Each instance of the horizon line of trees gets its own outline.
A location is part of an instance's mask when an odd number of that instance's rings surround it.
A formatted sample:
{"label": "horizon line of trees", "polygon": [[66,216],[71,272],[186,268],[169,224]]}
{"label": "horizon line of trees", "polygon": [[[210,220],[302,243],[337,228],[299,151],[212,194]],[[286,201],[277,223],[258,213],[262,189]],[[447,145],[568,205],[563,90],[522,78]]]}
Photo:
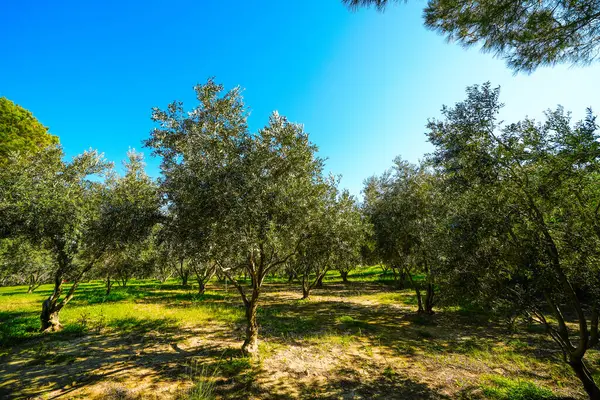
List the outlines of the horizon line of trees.
{"label": "horizon line of trees", "polygon": [[436,150],[416,166],[397,157],[391,170],[365,180],[363,204],[339,187],[339,178],[323,174],[323,163],[302,127],[273,112],[266,127],[251,133],[246,123],[247,111],[238,87],[228,91],[212,79],[195,87],[197,106],[187,111],[179,101],[152,112],[156,127],[144,144],[161,158],[161,177],[156,181],[145,175],[142,155],[131,150],[122,177],[97,152],[89,151],[66,162],[58,144],[9,153],[0,172],[0,271],[4,284],[15,278],[33,290],[43,282],[53,282],[53,293],[41,304],[41,330],[61,330],[59,314],[74,296],[79,283],[92,277],[105,279],[108,296],[115,281],[124,286],[131,277],[167,278],[176,274],[185,286],[193,278],[202,294],[210,278],[228,279],[238,291],[245,310],[246,332],[242,350],[250,355],[257,351],[259,332],[258,310],[266,276],[278,275],[299,283],[306,299],[330,269],[336,268],[345,283],[349,271],[361,263],[380,264],[393,272],[398,288],[411,287],[416,293],[418,314],[432,315],[435,309],[458,304],[478,305],[512,321],[541,324],[593,400],[600,394],[584,357],[589,349],[597,346],[600,290],[600,134],[595,116],[590,109],[583,120],[573,123],[562,107],[547,112],[545,121],[525,120],[507,124],[499,122],[500,90],[488,83],[467,88],[466,100],[442,109],[443,118],[427,122],[427,137]]}

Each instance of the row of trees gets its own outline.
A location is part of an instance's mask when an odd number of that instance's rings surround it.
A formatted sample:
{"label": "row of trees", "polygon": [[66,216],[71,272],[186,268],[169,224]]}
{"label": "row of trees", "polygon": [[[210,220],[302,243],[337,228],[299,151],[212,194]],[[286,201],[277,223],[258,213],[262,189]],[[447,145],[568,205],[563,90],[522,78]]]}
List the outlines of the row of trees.
{"label": "row of trees", "polygon": [[598,345],[598,325],[600,294],[600,132],[594,115],[588,110],[583,120],[572,125],[570,115],[561,108],[546,113],[546,120],[541,124],[530,119],[502,126],[498,119],[500,108],[499,89],[487,84],[468,88],[466,101],[442,109],[444,119],[429,121],[427,136],[436,149],[418,167],[398,159],[393,168],[381,176],[367,179],[365,189],[365,211],[372,221],[377,254],[383,262],[403,272],[410,279],[416,271],[426,278],[415,285],[420,311],[430,313],[438,299],[451,304],[472,302],[508,315],[518,315],[527,321],[542,324],[582,383],[590,398],[599,399],[600,393],[585,363],[586,350]]}
{"label": "row of trees", "polygon": [[[249,131],[246,121],[247,113],[238,88],[224,93],[223,87],[211,80],[195,88],[198,105],[188,113],[178,101],[169,105],[166,110],[155,109],[152,116],[157,126],[146,143],[162,160],[162,176],[157,182],[145,175],[142,155],[130,151],[123,176],[119,176],[100,154],[89,151],[66,162],[59,146],[39,146],[33,151],[10,151],[6,157],[6,167],[0,171],[0,225],[2,275],[28,281],[32,290],[43,281],[52,280],[54,291],[42,304],[41,327],[43,331],[61,330],[59,313],[72,299],[80,282],[91,277],[105,278],[108,295],[115,280],[124,286],[131,276],[161,275],[164,280],[175,271],[186,285],[191,273],[197,279],[200,293],[215,274],[228,278],[238,290],[246,310],[247,328],[243,351],[250,353],[256,352],[258,337],[257,309],[264,279],[267,275],[282,272],[301,280],[305,299],[330,268],[337,267],[345,280],[349,269],[359,263],[361,246],[368,227],[354,198],[338,188],[338,178],[323,175],[323,161],[314,154],[317,150],[301,127],[274,112],[267,126],[255,133]],[[249,286],[237,280],[242,274],[250,279]],[[64,290],[65,280],[71,284]]]}
{"label": "row of trees", "polygon": [[[8,245],[27,246],[34,248],[29,257],[38,255],[46,258],[42,271],[50,274],[54,287],[53,292],[43,304],[41,316],[41,330],[60,330],[59,313],[72,299],[78,285],[91,270],[111,258],[120,256],[128,251],[129,247],[144,239],[159,217],[160,196],[155,184],[144,173],[141,155],[130,151],[125,175],[121,177],[115,174],[110,163],[106,162],[101,155],[93,151],[86,152],[68,162],[63,161],[63,153],[59,147],[52,146],[33,153],[20,152],[11,154],[8,164],[0,173],[0,209],[2,214],[1,231]],[[63,285],[66,280],[72,284],[63,297]]]}
{"label": "row of trees", "polygon": [[[466,101],[442,109],[443,119],[429,121],[427,135],[436,150],[417,166],[397,158],[392,169],[366,181],[362,207],[347,192],[339,190],[337,178],[323,175],[323,163],[302,127],[274,112],[265,128],[251,133],[246,122],[247,113],[238,88],[228,91],[211,80],[195,88],[198,105],[187,112],[179,101],[152,112],[157,126],[146,143],[162,161],[162,177],[156,182],[145,175],[141,155],[131,151],[122,177],[96,152],[87,152],[65,163],[61,149],[53,145],[33,151],[11,151],[0,173],[0,224],[3,270],[26,278],[31,290],[49,275],[55,289],[42,306],[42,330],[60,330],[59,313],[74,296],[77,286],[87,276],[105,277],[108,292],[115,277],[124,285],[130,276],[169,275],[176,271],[185,285],[193,274],[201,292],[215,273],[230,280],[238,290],[245,308],[247,326],[243,351],[255,353],[258,341],[257,311],[266,275],[280,273],[300,280],[305,299],[330,268],[337,267],[345,281],[348,270],[365,258],[382,263],[393,271],[400,284],[409,283],[415,289],[419,312],[432,314],[436,305],[471,302],[543,325],[592,398],[599,398],[599,391],[584,361],[587,350],[598,344],[600,267],[600,136],[596,120],[589,109],[584,119],[574,124],[562,108],[547,113],[543,124],[529,119],[511,124],[498,123],[499,89],[488,84],[468,88]],[[68,280],[72,285],[63,293],[63,281]],[[244,274],[249,284],[238,278]]]}

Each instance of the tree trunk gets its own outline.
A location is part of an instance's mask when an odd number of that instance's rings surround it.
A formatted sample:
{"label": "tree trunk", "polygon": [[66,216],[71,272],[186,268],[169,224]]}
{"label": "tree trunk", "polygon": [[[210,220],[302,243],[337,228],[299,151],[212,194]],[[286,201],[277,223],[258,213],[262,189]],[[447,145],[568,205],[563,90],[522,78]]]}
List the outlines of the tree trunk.
{"label": "tree trunk", "polygon": [[582,383],[586,392],[591,400],[600,400],[600,390],[594,381],[592,376],[590,372],[587,368],[582,359],[576,359],[569,362],[569,364],[572,368]]}
{"label": "tree trunk", "polygon": [[296,276],[295,272],[288,272],[288,283],[292,283],[294,279]]}
{"label": "tree trunk", "polygon": [[59,311],[56,306],[55,302],[51,301],[51,297],[43,302],[42,312],[40,317],[41,323],[41,332],[53,332],[60,331],[63,327],[59,321]]}
{"label": "tree trunk", "polygon": [[309,298],[310,292],[310,288],[307,286],[303,285],[302,288],[302,294],[303,292],[302,299],[304,300]]}
{"label": "tree trunk", "polygon": [[340,274],[342,278],[343,282],[344,283],[348,283],[348,276],[349,272],[347,271],[340,271]]}
{"label": "tree trunk", "polygon": [[111,292],[111,290],[113,283],[111,280],[110,276],[108,274],[106,282],[106,296],[109,296]]}
{"label": "tree trunk", "polygon": [[433,308],[434,302],[435,293],[433,284],[428,282],[425,300],[425,312],[430,315],[434,314]]}
{"label": "tree trunk", "polygon": [[198,289],[198,293],[199,295],[203,295],[205,292],[205,284],[203,280],[199,279],[198,280],[199,287]]}
{"label": "tree trunk", "polygon": [[62,278],[63,276],[61,272],[57,272],[54,279],[54,289],[52,293],[42,304],[42,311],[40,316],[41,326],[40,332],[52,332],[61,330],[62,326],[59,321],[59,313],[60,309],[57,303],[62,291]]}
{"label": "tree trunk", "polygon": [[315,288],[322,289],[324,287],[323,282],[324,274],[317,278],[317,281],[315,285]]}
{"label": "tree trunk", "polygon": [[39,281],[38,277],[36,275],[32,274],[29,278],[29,282],[28,289],[27,293],[30,294],[34,292],[34,290],[38,288],[41,284]]}
{"label": "tree trunk", "polygon": [[179,274],[182,280],[182,285],[185,287],[189,286],[188,285],[189,274],[189,270],[185,269],[184,266],[184,260],[182,257],[180,260],[179,270]]}
{"label": "tree trunk", "polygon": [[306,271],[302,276],[302,298],[303,300],[308,298],[310,294],[311,286],[310,281],[310,277]]}
{"label": "tree trunk", "polygon": [[247,320],[246,337],[242,347],[242,352],[246,354],[255,354],[258,350],[258,329],[257,318],[258,294],[257,289],[253,290],[252,298],[245,304],[246,308],[246,318]]}
{"label": "tree trunk", "polygon": [[393,272],[394,280],[395,284],[398,289],[404,289],[405,287],[404,283],[405,277],[405,276],[404,272],[399,271],[398,272],[399,268],[395,266],[391,266],[392,274]]}
{"label": "tree trunk", "polygon": [[418,313],[424,313],[425,311],[423,305],[422,296],[420,291],[418,287],[415,287],[416,297],[417,295],[418,307]]}

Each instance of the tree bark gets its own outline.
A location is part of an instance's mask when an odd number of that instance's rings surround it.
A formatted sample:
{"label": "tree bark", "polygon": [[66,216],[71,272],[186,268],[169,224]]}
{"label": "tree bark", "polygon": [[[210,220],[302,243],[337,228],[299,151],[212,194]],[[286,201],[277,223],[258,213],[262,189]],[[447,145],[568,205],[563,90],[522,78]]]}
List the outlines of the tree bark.
{"label": "tree bark", "polygon": [[29,278],[29,282],[28,289],[27,293],[30,294],[34,292],[34,290],[41,286],[40,278],[34,274],[31,274]]}
{"label": "tree bark", "polygon": [[394,281],[397,288],[400,289],[404,289],[405,287],[404,281],[405,279],[405,273],[398,267],[392,265],[391,268],[394,277]]}
{"label": "tree bark", "polygon": [[43,302],[42,312],[40,317],[41,323],[41,332],[53,332],[60,331],[63,327],[59,321],[59,311],[61,310],[56,307],[56,303],[52,301],[52,296]]}
{"label": "tree bark", "polygon": [[434,314],[433,308],[435,295],[434,286],[432,283],[428,283],[427,288],[425,300],[425,313],[430,314],[430,315]]}
{"label": "tree bark", "polygon": [[60,307],[57,303],[62,291],[62,280],[63,276],[61,267],[56,274],[54,280],[54,289],[52,293],[42,304],[42,311],[40,316],[41,326],[40,332],[52,332],[61,330],[62,326],[59,321],[59,317]]}
{"label": "tree bark", "polygon": [[415,287],[415,290],[417,298],[418,304],[418,308],[417,313],[424,313],[425,311],[423,305],[422,296],[420,291],[418,287]]}
{"label": "tree bark", "polygon": [[591,400],[600,400],[600,390],[594,381],[592,376],[590,372],[584,363],[582,359],[574,359],[569,362],[569,364],[572,368],[582,383],[586,392]]}
{"label": "tree bark", "polygon": [[349,272],[347,271],[340,271],[340,274],[342,278],[343,282],[344,283],[348,283],[348,276]]}
{"label": "tree bark", "polygon": [[198,280],[199,287],[198,289],[198,293],[199,295],[203,295],[205,292],[205,284],[203,280],[199,279]]}
{"label": "tree bark", "polygon": [[306,299],[309,297],[310,293],[311,287],[310,283],[309,278],[306,273],[303,275],[302,282],[302,290],[303,296],[302,294],[302,299]]}
{"label": "tree bark", "polygon": [[113,283],[111,280],[110,275],[107,275],[106,286],[106,296],[109,296],[111,292],[111,290]]}
{"label": "tree bark", "polygon": [[323,282],[324,274],[320,276],[319,276],[316,282],[315,287],[315,288],[322,289],[324,287]]}
{"label": "tree bark", "polygon": [[246,320],[247,318],[246,336],[245,340],[242,346],[242,352],[246,354],[253,354],[257,353],[258,349],[258,329],[257,318],[258,294],[258,290],[254,289],[252,295],[251,299],[245,304],[246,308]]}
{"label": "tree bark", "polygon": [[180,260],[179,273],[182,280],[182,285],[185,287],[189,286],[188,285],[189,274],[189,270],[185,269],[184,266],[184,260],[182,257]]}
{"label": "tree bark", "polygon": [[302,290],[303,293],[302,298],[304,300],[309,298],[310,294],[310,288],[307,287],[303,285]]}

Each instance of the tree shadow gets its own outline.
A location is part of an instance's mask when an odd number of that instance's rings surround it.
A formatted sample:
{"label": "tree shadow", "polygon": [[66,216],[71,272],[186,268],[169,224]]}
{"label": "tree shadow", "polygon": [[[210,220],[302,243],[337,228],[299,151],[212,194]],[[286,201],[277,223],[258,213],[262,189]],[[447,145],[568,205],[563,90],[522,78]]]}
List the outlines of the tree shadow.
{"label": "tree shadow", "polygon": [[[231,325],[210,322],[204,326],[181,327],[174,319],[162,318],[148,320],[132,317],[110,320],[105,328],[84,327],[47,336],[26,331],[32,327],[39,328],[39,314],[35,312],[7,312],[0,312],[0,339],[8,337],[9,352],[0,357],[0,398],[23,398],[47,395],[65,395],[102,381],[118,380],[141,369],[155,386],[189,380],[188,364],[198,361],[215,373],[216,393],[225,398],[247,398],[251,394],[261,398],[299,398],[448,399],[446,395],[424,383],[394,371],[381,371],[369,376],[359,374],[354,367],[365,363],[365,355],[345,357],[341,366],[327,374],[325,380],[291,382],[293,389],[262,384],[271,372],[241,356],[239,349],[245,325],[245,320]],[[389,355],[410,357],[459,355],[468,356],[494,351],[496,347],[505,345],[512,334],[502,327],[455,311],[441,311],[432,316],[424,316],[393,305],[368,303],[355,296],[356,285],[328,284],[324,291],[317,291],[313,299],[306,301],[290,300],[290,284],[268,284],[259,311],[260,337],[263,342],[306,348],[328,337],[357,338],[362,344],[376,347]],[[225,292],[223,285],[211,283],[210,293],[203,295],[187,292],[179,285],[154,285],[160,288],[170,287],[162,292],[151,285],[136,285],[116,289],[133,295],[142,292],[134,301],[141,303],[159,303],[174,307],[226,305],[233,307],[243,307],[236,292]],[[544,334],[517,336],[521,342],[511,348],[511,352],[524,357],[554,357]],[[89,300],[104,289],[91,287],[82,289],[79,305],[95,304]],[[382,286],[370,282],[360,286],[360,293],[382,293]],[[463,398],[478,398],[474,388],[462,388]],[[540,374],[531,378],[548,379]]]}
{"label": "tree shadow", "polygon": [[[223,357],[224,351],[222,345],[198,344],[185,349],[179,344],[200,334],[197,330],[183,328],[166,319],[144,320],[133,318],[125,318],[111,321],[109,333],[98,333],[88,332],[76,338],[66,337],[60,333],[45,336],[28,342],[26,346],[12,348],[10,353],[1,357],[0,370],[0,398],[7,399],[58,395],[63,396],[85,386],[110,379],[121,379],[123,375],[138,369],[144,369],[144,379],[149,379],[156,385],[167,382],[180,382],[186,378],[186,364],[192,359],[205,359],[208,363]],[[235,342],[226,329],[216,335],[222,339]],[[229,357],[240,351],[230,352]]]}

